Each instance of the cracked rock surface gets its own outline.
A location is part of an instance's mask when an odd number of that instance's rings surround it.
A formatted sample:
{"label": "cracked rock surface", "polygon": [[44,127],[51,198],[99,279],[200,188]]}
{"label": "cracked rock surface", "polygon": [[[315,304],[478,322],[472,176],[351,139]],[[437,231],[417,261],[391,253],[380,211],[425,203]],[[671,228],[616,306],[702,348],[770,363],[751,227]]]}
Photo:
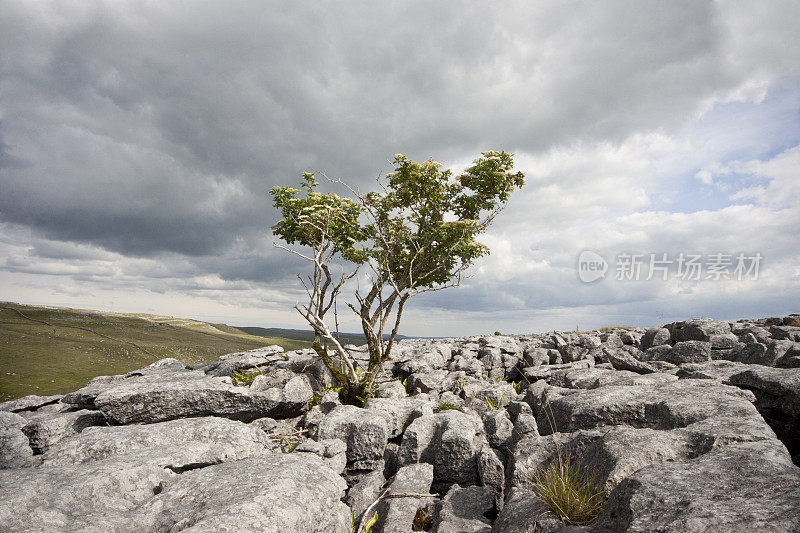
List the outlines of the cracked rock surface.
{"label": "cracked rock surface", "polygon": [[[285,352],[277,345],[224,356],[217,362],[188,366],[169,358],[126,375],[98,377],[66,396],[29,396],[0,404],[0,529],[7,531],[169,532],[186,531],[349,532],[351,522],[379,515],[372,532],[607,532],[800,531],[800,315],[730,322],[698,318],[654,327],[591,332],[434,339],[402,339],[391,353],[375,395],[363,408],[340,403],[330,374],[310,350]],[[530,475],[565,454],[593,473],[595,488],[607,501],[590,525],[566,526],[530,488]],[[249,384],[234,383],[234,371],[259,373]]]}

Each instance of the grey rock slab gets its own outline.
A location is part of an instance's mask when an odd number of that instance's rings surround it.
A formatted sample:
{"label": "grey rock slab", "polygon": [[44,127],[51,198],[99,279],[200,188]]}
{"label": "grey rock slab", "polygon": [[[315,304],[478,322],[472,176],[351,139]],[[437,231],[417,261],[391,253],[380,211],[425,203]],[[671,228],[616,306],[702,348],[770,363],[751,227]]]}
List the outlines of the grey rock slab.
{"label": "grey rock slab", "polygon": [[589,368],[571,371],[565,374],[563,382],[564,387],[574,389],[595,389],[601,387],[613,385],[622,386],[647,385],[654,385],[674,381],[678,378],[669,374],[661,373],[653,373],[644,375],[628,370],[614,370],[598,368]]}
{"label": "grey rock slab", "polygon": [[359,520],[364,512],[372,503],[376,501],[381,494],[384,485],[386,481],[382,473],[376,470],[362,477],[359,482],[349,489],[346,501],[355,517],[355,520]]}
{"label": "grey rock slab", "polygon": [[648,329],[641,338],[641,347],[643,351],[654,346],[665,345],[669,345],[671,337],[670,332],[667,328],[656,327]]}
{"label": "grey rock slab", "polygon": [[781,369],[765,367],[758,365],[752,365],[737,373],[730,375],[727,380],[730,384],[750,390],[756,394],[756,398],[763,398],[770,397],[775,405],[781,407],[783,411],[800,417],[800,369]]}
{"label": "grey rock slab", "polygon": [[58,403],[62,398],[63,396],[59,395],[45,396],[29,395],[17,399],[1,403],[0,404],[0,412],[4,411],[17,413],[25,411],[34,411],[44,406]]}
{"label": "grey rock slab", "polygon": [[383,456],[390,433],[386,413],[369,409],[364,409],[349,405],[341,405],[336,407],[318,423],[315,436],[316,440],[327,439],[340,439],[347,444],[347,468],[353,470],[371,470],[383,465]]}
{"label": "grey rock slab", "polygon": [[0,469],[31,467],[35,462],[28,438],[20,429],[27,424],[27,419],[15,413],[8,411],[0,411]]}
{"label": "grey rock slab", "polygon": [[478,475],[476,458],[483,445],[483,428],[480,420],[459,411],[449,410],[432,415],[423,416],[413,421],[404,433],[399,452],[398,460],[400,465],[407,465],[415,463],[426,463],[434,465],[434,479],[437,484],[449,485],[455,483],[466,485],[477,483]]}
{"label": "grey rock slab", "polygon": [[676,375],[682,379],[690,378],[691,379],[713,379],[721,381],[726,381],[732,375],[741,372],[749,366],[742,363],[724,360],[716,360],[702,363],[690,363],[681,365]]}
{"label": "grey rock slab", "polygon": [[648,532],[652,531],[697,533],[709,531],[722,532],[759,531],[782,532],[796,531],[800,520],[800,470],[792,464],[785,449],[775,439],[734,444],[716,449],[695,459],[652,465],[642,468],[625,479],[613,490],[599,518],[590,531]]}
{"label": "grey rock slab", "polygon": [[636,427],[648,427],[662,429],[672,429],[685,426],[712,416],[740,416],[745,417],[760,416],[750,401],[752,395],[733,387],[723,385],[711,380],[693,380],[685,379],[649,386],[606,386],[552,399],[546,412],[540,409],[537,413],[537,421],[540,433],[545,434],[555,431],[572,431],[602,426],[627,424]]}
{"label": "grey rock slab", "polygon": [[350,510],[342,501],[346,483],[314,454],[275,454],[266,456],[233,461],[186,472],[140,508],[133,516],[138,531],[229,531],[281,533],[299,531],[314,533],[348,533],[350,524]]}
{"label": "grey rock slab", "polygon": [[709,318],[702,318],[678,322],[673,323],[665,326],[670,332],[673,341],[677,343],[685,341],[709,341],[712,335],[732,333],[728,322],[714,320]]}
{"label": "grey rock slab", "polygon": [[434,530],[438,533],[491,533],[491,522],[484,516],[495,508],[495,494],[491,487],[472,486],[468,487],[461,487],[457,485],[453,485],[439,504],[438,516]]}
{"label": "grey rock slab", "polygon": [[414,373],[426,373],[435,370],[442,369],[451,357],[451,345],[447,343],[437,343],[405,351],[402,357],[397,363],[397,367],[399,371],[406,375]]}
{"label": "grey rock slab", "polygon": [[[378,514],[378,519],[373,530],[385,533],[410,533],[412,529],[412,524],[419,509],[427,509],[426,513],[433,514],[433,504],[435,500],[432,494],[432,498],[413,496],[383,499],[375,508]],[[432,465],[420,463],[401,467],[389,484],[389,494],[424,494],[429,493],[434,474]]]}
{"label": "grey rock slab", "polygon": [[491,487],[495,495],[495,506],[497,510],[502,509],[504,502],[505,480],[505,467],[502,454],[488,446],[484,446],[479,453],[477,457],[477,461],[480,484],[486,487]]}
{"label": "grey rock slab", "polygon": [[688,341],[677,342],[666,355],[666,361],[677,365],[684,363],[696,363],[711,360],[711,342],[692,340],[686,340]]}
{"label": "grey rock slab", "polygon": [[41,454],[45,452],[55,444],[65,438],[78,434],[88,427],[93,426],[105,425],[106,419],[101,411],[79,410],[61,413],[47,413],[36,415],[29,420],[22,430],[28,438],[35,454]]}
{"label": "grey rock slab", "polygon": [[144,425],[93,427],[86,428],[80,434],[57,443],[43,455],[44,465],[62,465],[83,464],[112,457],[136,453],[151,453],[154,458],[161,453],[161,464],[168,464],[179,469],[192,464],[213,463],[265,453],[269,443],[263,431],[238,421],[214,417],[205,417],[170,421]]}
{"label": "grey rock slab", "polygon": [[293,453],[314,453],[323,459],[324,464],[336,472],[340,474],[344,472],[347,464],[346,452],[347,448],[345,443],[339,439],[328,439],[319,441],[307,440],[299,444],[294,448]]}
{"label": "grey rock slab", "polygon": [[114,382],[94,397],[94,406],[105,414],[111,424],[151,423],[185,417],[220,416],[249,421],[262,417],[287,418],[299,415],[305,410],[313,392],[305,379],[299,376],[297,381],[290,381],[284,389],[274,388],[263,391],[253,391],[246,387],[235,387],[222,378],[210,377],[199,371],[183,371],[141,376]]}
{"label": "grey rock slab", "polygon": [[636,358],[627,352],[622,350],[606,350],[605,352],[609,361],[616,370],[625,370],[634,372],[638,374],[649,374],[657,372],[658,370],[655,366]]}
{"label": "grey rock slab", "polygon": [[569,528],[553,515],[546,504],[532,492],[523,488],[515,487],[510,490],[505,506],[493,524],[492,531],[496,533],[553,533],[558,532],[562,533],[585,530],[582,528]]}
{"label": "grey rock slab", "polygon": [[147,530],[143,524],[131,521],[130,514],[153,497],[160,489],[179,475],[148,461],[145,454],[137,457],[113,457],[89,464],[50,466],[0,471],[0,522],[4,531],[12,532],[33,531],[77,531],[94,532]]}
{"label": "grey rock slab", "polygon": [[486,436],[490,445],[494,448],[507,448],[512,444],[514,436],[514,425],[506,413],[505,409],[496,409],[485,412],[482,417]]}
{"label": "grey rock slab", "polygon": [[755,404],[759,411],[791,453],[796,463],[800,464],[800,368],[772,368],[759,365],[750,365],[747,369],[729,376],[727,382],[751,392],[755,397]]}
{"label": "grey rock slab", "polygon": [[375,393],[375,398],[403,398],[407,397],[407,392],[402,383],[398,380],[394,380],[382,383],[378,387]]}
{"label": "grey rock slab", "polygon": [[413,397],[404,397],[402,398],[369,398],[365,404],[365,409],[379,411],[386,414],[391,438],[400,435],[414,419],[424,415],[429,415],[433,414],[432,402]]}

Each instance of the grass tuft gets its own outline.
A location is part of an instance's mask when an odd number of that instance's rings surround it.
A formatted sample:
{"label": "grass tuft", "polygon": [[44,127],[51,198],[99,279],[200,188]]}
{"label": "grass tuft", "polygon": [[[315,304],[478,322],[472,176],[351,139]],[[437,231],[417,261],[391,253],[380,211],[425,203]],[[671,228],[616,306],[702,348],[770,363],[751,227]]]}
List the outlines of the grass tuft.
{"label": "grass tuft", "polygon": [[437,405],[433,410],[434,413],[439,413],[448,410],[457,410],[457,407],[453,404],[449,402],[444,401],[440,401]]}
{"label": "grass tuft", "polygon": [[263,374],[260,368],[256,366],[256,371],[250,372],[242,372],[234,370],[233,372],[232,379],[233,384],[238,385],[248,385],[252,383],[256,376]]}
{"label": "grass tuft", "polygon": [[580,460],[574,458],[568,453],[559,452],[549,465],[539,469],[527,478],[527,482],[529,487],[541,500],[547,504],[551,512],[567,525],[587,525],[595,520],[605,502],[604,494],[596,489],[596,473],[588,470],[580,464]]}

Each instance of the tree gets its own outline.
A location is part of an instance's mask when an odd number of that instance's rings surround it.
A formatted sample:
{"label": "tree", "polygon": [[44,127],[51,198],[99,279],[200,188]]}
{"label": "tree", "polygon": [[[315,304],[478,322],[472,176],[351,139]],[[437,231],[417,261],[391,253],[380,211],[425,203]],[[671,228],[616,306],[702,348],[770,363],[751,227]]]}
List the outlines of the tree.
{"label": "tree", "polygon": [[[400,154],[394,157],[395,171],[378,180],[381,190],[363,193],[339,180],[328,180],[346,188],[353,198],[320,193],[314,174],[304,173],[300,190],[292,187],[273,187],[270,192],[282,217],[273,227],[273,233],[288,245],[300,245],[303,251],[276,243],[280,247],[309,261],[314,266],[311,274],[299,277],[308,297],[308,304],[297,304],[295,308],[315,331],[313,348],[329,369],[340,388],[340,397],[344,403],[360,404],[373,393],[376,379],[392,350],[406,302],[417,294],[458,286],[466,269],[477,259],[490,251],[476,240],[506,204],[512,191],[524,184],[524,174],[513,171],[513,155],[502,151],[488,151],[457,177],[432,160],[417,163]],[[337,299],[350,279],[355,284],[354,301],[344,302],[358,317],[367,342],[368,360],[360,361],[339,342]],[[334,319],[333,330],[325,318],[332,308]],[[361,269],[366,269],[365,288],[357,275]],[[334,275],[332,267],[335,262],[341,267]]]}

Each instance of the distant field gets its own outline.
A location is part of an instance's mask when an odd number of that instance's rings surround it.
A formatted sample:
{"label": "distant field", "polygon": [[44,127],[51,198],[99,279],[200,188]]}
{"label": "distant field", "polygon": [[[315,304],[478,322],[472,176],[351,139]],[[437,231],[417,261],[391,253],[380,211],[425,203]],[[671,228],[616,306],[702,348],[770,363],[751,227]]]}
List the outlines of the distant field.
{"label": "distant field", "polygon": [[[291,329],[252,327],[242,326],[237,329],[250,334],[260,336],[285,338],[309,342],[312,342],[315,334],[311,331]],[[339,338],[342,344],[352,344],[358,346],[366,344],[366,339],[363,334],[345,333],[340,333]],[[397,335],[396,339],[402,339],[407,337],[401,335]],[[383,336],[388,338],[388,334]]]}
{"label": "distant field", "polygon": [[[166,316],[143,314],[115,313],[1,303],[0,306],[16,309],[33,319],[49,322],[50,326],[24,319],[12,310],[0,309],[0,402],[31,394],[45,395],[61,394],[77,389],[95,376],[125,373],[150,364],[158,358],[173,357],[187,364],[214,360],[223,354],[276,344],[290,350],[309,346],[310,342],[283,337],[250,335],[234,327]],[[64,326],[80,326],[115,339],[111,340],[86,331]],[[148,354],[127,342],[134,343],[153,355]]]}

